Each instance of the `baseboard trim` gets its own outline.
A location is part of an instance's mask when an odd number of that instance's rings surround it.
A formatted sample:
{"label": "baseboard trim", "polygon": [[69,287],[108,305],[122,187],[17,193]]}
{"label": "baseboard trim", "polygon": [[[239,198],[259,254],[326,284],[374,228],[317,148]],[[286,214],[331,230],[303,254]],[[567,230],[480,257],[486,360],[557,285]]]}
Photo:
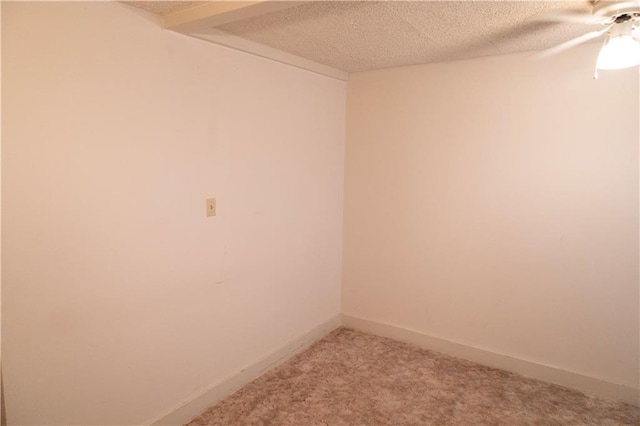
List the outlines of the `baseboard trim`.
{"label": "baseboard trim", "polygon": [[207,389],[194,395],[178,406],[154,420],[147,422],[148,425],[182,425],[200,414],[213,405],[263,374],[279,365],[297,353],[301,352],[333,330],[341,325],[340,315],[336,316],[315,327],[302,335],[279,347],[267,355],[242,369],[238,372],[212,385]]}
{"label": "baseboard trim", "polygon": [[567,387],[608,399],[620,401],[640,407],[640,389],[636,389],[576,373],[484,350],[434,337],[412,330],[349,315],[343,314],[340,319],[343,326],[404,342],[489,366],[517,373],[527,377],[533,378]]}

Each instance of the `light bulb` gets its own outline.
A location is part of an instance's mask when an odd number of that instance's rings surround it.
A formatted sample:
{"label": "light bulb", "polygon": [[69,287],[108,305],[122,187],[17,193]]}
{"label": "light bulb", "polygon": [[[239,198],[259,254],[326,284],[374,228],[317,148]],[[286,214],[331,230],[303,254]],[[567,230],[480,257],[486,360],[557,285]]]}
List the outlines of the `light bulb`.
{"label": "light bulb", "polygon": [[603,69],[608,70],[632,67],[640,64],[640,40],[635,37],[638,33],[637,29],[634,30],[630,22],[628,23],[615,24],[611,31],[607,40],[601,50],[597,60],[597,69]]}

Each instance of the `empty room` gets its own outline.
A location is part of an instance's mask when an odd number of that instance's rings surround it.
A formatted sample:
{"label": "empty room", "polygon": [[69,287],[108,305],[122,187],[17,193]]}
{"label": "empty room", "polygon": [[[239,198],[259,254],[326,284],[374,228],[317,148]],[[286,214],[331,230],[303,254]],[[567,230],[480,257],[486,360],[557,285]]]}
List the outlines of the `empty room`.
{"label": "empty room", "polygon": [[1,6],[1,425],[331,425],[640,425],[640,1],[2,1]]}

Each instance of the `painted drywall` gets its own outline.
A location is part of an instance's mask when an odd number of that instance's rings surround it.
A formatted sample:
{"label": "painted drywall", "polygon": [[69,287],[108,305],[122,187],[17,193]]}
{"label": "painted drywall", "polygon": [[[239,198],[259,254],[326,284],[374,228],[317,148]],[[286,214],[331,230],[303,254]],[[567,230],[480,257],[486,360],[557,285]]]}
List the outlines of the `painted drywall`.
{"label": "painted drywall", "polygon": [[568,371],[637,389],[639,368],[638,199],[638,69],[601,73],[599,81],[591,79],[598,45],[592,43],[537,63],[524,54],[351,74],[348,84],[342,313],[411,330],[442,339]]}
{"label": "painted drywall", "polygon": [[[1,260],[2,256],[1,249],[1,243],[0,246],[0,424],[6,424],[6,420],[4,406],[4,400],[2,374],[2,358],[1,360],[2,348],[1,326],[2,320],[1,310],[2,278],[2,264]],[[0,4],[0,57],[1,59],[2,45],[1,27],[2,19],[2,8]],[[2,132],[2,121],[0,116],[0,177],[1,175],[1,154],[2,140],[1,136]],[[1,79],[2,74],[1,65],[0,68],[0,98],[1,100],[2,88]],[[0,242],[1,240],[1,209],[0,207]],[[1,198],[1,183],[0,186],[0,206],[2,205]]]}
{"label": "painted drywall", "polygon": [[[122,4],[95,2],[2,2],[2,140],[3,370],[8,424],[144,424],[338,314],[340,305],[345,97],[346,83],[163,30],[149,15]],[[205,198],[217,199],[217,217],[206,218]]]}

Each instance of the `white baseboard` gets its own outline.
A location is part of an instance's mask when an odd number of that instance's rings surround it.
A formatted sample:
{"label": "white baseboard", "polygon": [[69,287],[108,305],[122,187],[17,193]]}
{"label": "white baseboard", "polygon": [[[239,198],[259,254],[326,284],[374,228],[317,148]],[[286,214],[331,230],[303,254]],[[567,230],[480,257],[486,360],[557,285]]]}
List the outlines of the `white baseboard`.
{"label": "white baseboard", "polygon": [[200,414],[227,396],[233,393],[269,370],[279,365],[297,353],[302,351],[340,325],[340,316],[336,316],[315,327],[309,331],[276,349],[267,355],[236,373],[210,386],[207,390],[194,395],[178,406],[156,419],[145,423],[152,425],[182,425]]}
{"label": "white baseboard", "polygon": [[236,373],[210,386],[207,390],[197,393],[178,406],[154,420],[144,423],[150,425],[182,425],[269,370],[279,365],[297,353],[302,351],[340,325],[369,333],[387,337],[496,368],[514,372],[522,375],[571,388],[608,399],[621,401],[640,406],[640,390],[572,372],[480,349],[431,336],[412,330],[344,314],[332,318],[309,331],[276,349],[267,355]]}
{"label": "white baseboard", "polygon": [[430,336],[411,330],[391,325],[343,314],[341,318],[343,326],[372,334],[390,338],[412,344],[419,347],[436,351],[482,364],[488,366],[513,372],[529,377],[556,384],[608,399],[622,401],[633,405],[640,406],[640,389],[637,389],[568,371],[488,351]]}

